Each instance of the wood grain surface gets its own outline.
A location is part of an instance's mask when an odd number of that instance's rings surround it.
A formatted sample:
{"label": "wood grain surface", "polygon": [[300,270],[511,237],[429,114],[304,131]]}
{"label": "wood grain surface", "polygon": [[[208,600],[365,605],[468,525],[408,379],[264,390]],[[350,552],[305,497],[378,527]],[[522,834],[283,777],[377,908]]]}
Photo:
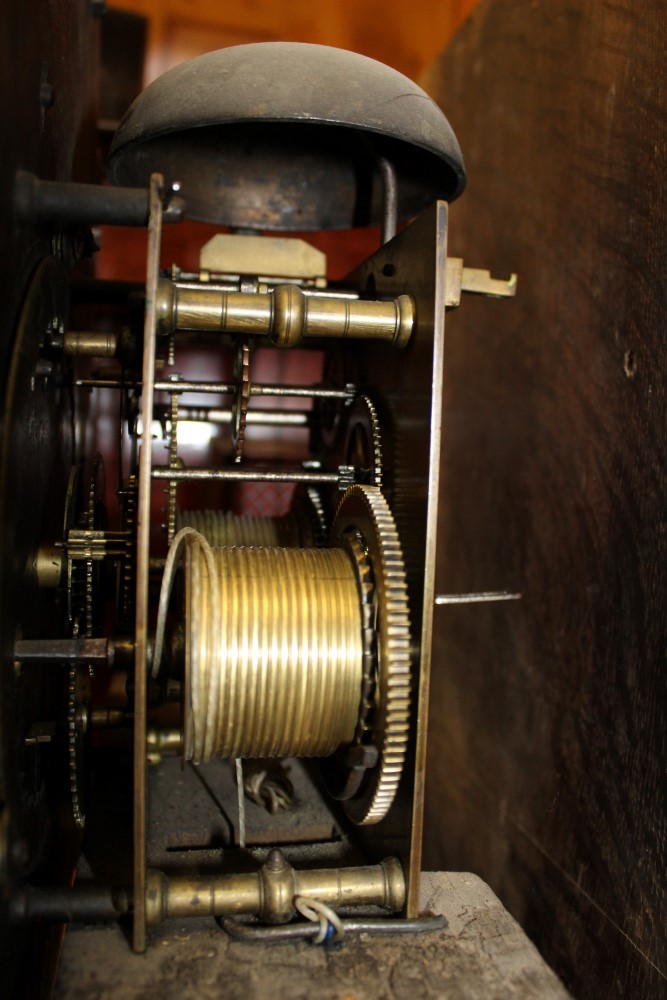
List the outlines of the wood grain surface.
{"label": "wood grain surface", "polygon": [[577,997],[655,997],[665,995],[665,654],[667,642],[667,428],[666,424],[667,240],[667,90],[665,84],[667,5],[657,0],[550,0],[484,0],[427,79],[459,137],[469,174],[469,189],[452,211],[450,251],[503,276],[519,271],[519,291],[514,303],[466,299],[447,327],[444,436],[437,592],[450,593],[504,589],[523,592],[521,602],[437,608],[432,690],[425,857],[431,867],[472,869],[488,881]]}

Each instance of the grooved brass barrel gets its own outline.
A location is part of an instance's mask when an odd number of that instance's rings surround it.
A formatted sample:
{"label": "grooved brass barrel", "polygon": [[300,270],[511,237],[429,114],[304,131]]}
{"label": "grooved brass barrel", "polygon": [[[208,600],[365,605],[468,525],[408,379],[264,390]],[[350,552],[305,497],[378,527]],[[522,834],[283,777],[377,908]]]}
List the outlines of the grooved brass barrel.
{"label": "grooved brass barrel", "polygon": [[[215,757],[326,756],[353,739],[359,711],[363,669],[362,624],[356,572],[344,549],[215,548],[208,563],[201,546],[188,551],[186,566],[186,682],[190,694],[186,725],[185,757],[198,763]],[[208,573],[216,573],[211,585]]]}
{"label": "grooved brass barrel", "polygon": [[277,547],[295,547],[301,544],[301,534],[298,522],[294,515],[273,518],[247,515],[236,515],[230,511],[207,510],[194,510],[178,512],[178,528],[189,526],[201,533],[213,547],[242,546]]}

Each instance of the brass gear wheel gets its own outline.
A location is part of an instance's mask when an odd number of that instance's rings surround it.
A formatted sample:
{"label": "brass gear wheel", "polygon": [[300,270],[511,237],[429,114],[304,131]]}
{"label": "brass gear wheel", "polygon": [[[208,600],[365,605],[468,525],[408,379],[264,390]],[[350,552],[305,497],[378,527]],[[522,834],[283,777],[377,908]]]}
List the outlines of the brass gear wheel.
{"label": "brass gear wheel", "polygon": [[302,488],[297,487],[294,494],[289,516],[296,525],[295,540],[291,544],[303,547],[324,547],[328,545],[329,532],[325,508],[319,489],[313,486]]}
{"label": "brass gear wheel", "polygon": [[104,468],[102,456],[98,453],[94,460],[85,498],[85,509],[80,501],[82,473],[80,465],[73,466],[70,473],[65,505],[63,529],[63,542],[67,556],[67,619],[70,629],[78,620],[80,629],[87,638],[92,637],[95,623],[95,605],[99,589],[99,569],[92,558],[72,558],[70,547],[73,533],[96,532],[106,526],[106,513],[104,505]]}
{"label": "brass gear wheel", "polygon": [[344,464],[354,467],[357,481],[366,484],[382,488],[383,459],[380,423],[375,406],[369,396],[364,394],[357,396],[350,410],[347,423]]}
{"label": "brass gear wheel", "polygon": [[376,597],[372,567],[368,558],[362,535],[355,531],[349,530],[344,533],[343,542],[355,564],[362,617],[362,637],[363,660],[362,683],[358,720],[354,740],[355,746],[361,746],[368,740],[371,728],[377,677],[377,642],[375,629],[377,616]]}
{"label": "brass gear wheel", "polygon": [[244,446],[248,407],[250,395],[250,348],[247,342],[238,342],[235,353],[233,375],[237,385],[232,410],[232,443],[235,463],[239,463],[242,459]]}
{"label": "brass gear wheel", "polygon": [[341,501],[332,527],[332,545],[340,545],[353,538],[355,546],[360,543],[372,570],[376,643],[376,671],[372,711],[370,707],[371,686],[365,676],[363,686],[357,740],[370,739],[377,752],[377,763],[367,769],[357,794],[342,803],[349,817],[358,825],[371,825],[383,819],[393,803],[402,774],[409,734],[411,683],[411,648],[409,610],[405,569],[399,538],[390,509],[378,487],[356,484],[347,491]]}
{"label": "brass gear wheel", "polygon": [[127,534],[126,551],[121,561],[119,571],[117,604],[119,624],[124,628],[132,627],[134,620],[135,580],[136,518],[138,481],[136,474],[131,474],[122,490],[118,494],[121,510],[121,527]]}

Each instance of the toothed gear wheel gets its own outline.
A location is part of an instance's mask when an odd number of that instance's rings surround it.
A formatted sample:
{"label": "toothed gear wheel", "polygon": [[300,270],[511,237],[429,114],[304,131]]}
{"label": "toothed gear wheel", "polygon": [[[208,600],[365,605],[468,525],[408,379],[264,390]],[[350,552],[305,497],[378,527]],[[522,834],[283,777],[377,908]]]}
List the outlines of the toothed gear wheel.
{"label": "toothed gear wheel", "polygon": [[340,503],[332,530],[332,545],[346,544],[346,539],[356,539],[363,547],[373,573],[375,631],[377,646],[377,669],[372,709],[368,714],[368,723],[363,719],[364,709],[360,712],[360,725],[364,735],[368,731],[379,754],[377,764],[367,772],[357,795],[342,804],[348,815],[357,825],[371,825],[383,819],[393,803],[401,777],[408,743],[410,714],[411,652],[409,610],[405,569],[400,543],[391,511],[378,487],[356,484],[347,491]]}
{"label": "toothed gear wheel", "polygon": [[345,463],[354,467],[357,481],[382,489],[383,460],[380,422],[373,401],[366,395],[358,395],[351,408],[348,419],[345,448]]}
{"label": "toothed gear wheel", "polygon": [[235,462],[239,463],[242,459],[244,446],[248,407],[250,395],[250,348],[246,342],[240,342],[237,346],[234,362],[233,375],[237,385],[236,392],[232,408],[232,442]]}
{"label": "toothed gear wheel", "polygon": [[119,620],[126,625],[133,622],[135,591],[135,576],[134,571],[135,563],[137,484],[137,475],[131,474],[123,491],[119,494],[122,510],[122,527],[127,533],[126,551],[121,563],[119,594]]}
{"label": "toothed gear wheel", "polygon": [[375,589],[372,569],[361,534],[352,530],[348,530],[344,532],[341,540],[354,560],[358,584],[362,617],[362,639],[363,661],[362,686],[358,721],[354,739],[355,745],[361,745],[365,740],[372,727],[372,718],[377,672],[377,645],[375,629],[377,614]]}
{"label": "toothed gear wheel", "polygon": [[[100,512],[102,508],[104,489],[104,469],[102,456],[98,453],[95,457],[88,487],[88,507],[85,517],[85,525],[89,531],[93,531],[100,527]],[[86,559],[86,566],[85,605],[86,611],[86,637],[91,638],[93,634],[94,601],[95,581],[94,577],[95,571],[94,560]]]}
{"label": "toothed gear wheel", "polygon": [[[68,555],[67,562],[67,621],[71,627],[85,608],[85,575],[81,570],[80,562],[72,560]],[[70,472],[66,497],[63,524],[63,539],[66,544],[70,530],[77,525],[77,509],[81,475],[81,465],[73,465]]]}
{"label": "toothed gear wheel", "polygon": [[326,544],[328,535],[326,514],[324,504],[319,490],[314,487],[307,487],[306,491],[307,503],[307,509],[313,534],[312,544],[316,547],[321,547]]}
{"label": "toothed gear wheel", "polygon": [[[90,703],[92,674],[89,666],[70,663],[68,679],[68,765],[70,790],[73,816],[75,824],[78,828],[83,828],[85,824],[84,791],[84,744],[88,721],[88,712]],[[72,631],[73,638],[78,638],[80,630],[78,618],[74,623]]]}

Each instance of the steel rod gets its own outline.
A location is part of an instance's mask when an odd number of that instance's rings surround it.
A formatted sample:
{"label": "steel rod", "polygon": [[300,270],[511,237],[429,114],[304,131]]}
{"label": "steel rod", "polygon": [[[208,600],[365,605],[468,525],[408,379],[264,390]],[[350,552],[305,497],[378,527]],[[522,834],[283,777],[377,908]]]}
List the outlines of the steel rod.
{"label": "steel rod", "polygon": [[458,594],[440,595],[436,595],[434,602],[436,606],[445,605],[479,603],[519,600],[524,596],[520,593],[513,593],[505,591],[499,591],[495,592],[485,592]]}
{"label": "steel rod", "polygon": [[309,387],[251,384],[250,395],[285,397],[325,398],[332,399],[348,399],[353,394],[351,389],[347,388],[341,390],[315,387]]}
{"label": "steel rod", "polygon": [[297,470],[273,470],[239,469],[228,468],[222,469],[194,468],[173,470],[166,466],[155,466],[152,471],[152,478],[158,480],[179,481],[200,480],[215,481],[276,482],[320,484],[326,483],[338,484],[340,480],[339,472],[329,472]]}
{"label": "steel rod", "polygon": [[[310,414],[305,411],[283,410],[268,410],[254,409],[248,411],[246,419],[248,425],[291,427],[298,426],[298,427],[309,426]],[[231,423],[232,415],[232,410],[212,407],[203,407],[181,406],[179,410],[179,422],[206,422],[216,424],[226,425]]]}
{"label": "steel rod", "polygon": [[[30,173],[19,171],[17,179],[15,193],[15,205],[18,217],[24,222],[35,223],[54,222],[64,224],[84,224],[88,225],[105,224],[128,226],[145,226],[149,218],[149,190],[142,188],[127,188],[46,180],[42,180]],[[185,204],[181,198],[173,198],[164,215],[166,222],[180,222],[184,218]]]}
{"label": "steel rod", "polygon": [[[448,927],[447,917],[442,916],[403,919],[394,917],[379,917],[339,918],[344,933],[363,933],[377,935],[402,935],[417,934],[442,930]],[[320,931],[319,923],[301,922],[275,926],[265,926],[258,924],[250,924],[234,917],[219,917],[218,924],[233,938],[243,941],[271,941],[296,940],[316,937]]]}
{"label": "steel rod", "polygon": [[49,887],[45,888],[23,887],[14,894],[9,905],[10,922],[21,924],[25,923],[48,922],[62,923],[79,922],[92,923],[116,920],[130,911],[131,892],[127,889],[98,886],[79,885],[74,887]]}
{"label": "steel rod", "polygon": [[[314,386],[288,386],[252,384],[249,394],[259,396],[292,397],[338,399],[347,400],[355,394],[352,386],[341,389],[332,389]],[[207,394],[231,394],[237,391],[237,386],[233,383],[194,381],[169,381],[155,380],[154,387],[155,392],[182,393],[189,392]],[[127,381],[119,379],[93,378],[75,379],[74,385],[78,388],[142,389],[142,382],[137,380]]]}
{"label": "steel rod", "polygon": [[14,644],[13,659],[22,663],[73,662],[96,664],[110,664],[113,660],[113,647],[107,639],[85,639],[65,639],[17,640]]}
{"label": "steel rod", "polygon": [[378,156],[377,161],[382,181],[382,216],[381,243],[385,244],[395,236],[397,231],[398,211],[398,187],[396,171],[393,165],[386,157]]}

